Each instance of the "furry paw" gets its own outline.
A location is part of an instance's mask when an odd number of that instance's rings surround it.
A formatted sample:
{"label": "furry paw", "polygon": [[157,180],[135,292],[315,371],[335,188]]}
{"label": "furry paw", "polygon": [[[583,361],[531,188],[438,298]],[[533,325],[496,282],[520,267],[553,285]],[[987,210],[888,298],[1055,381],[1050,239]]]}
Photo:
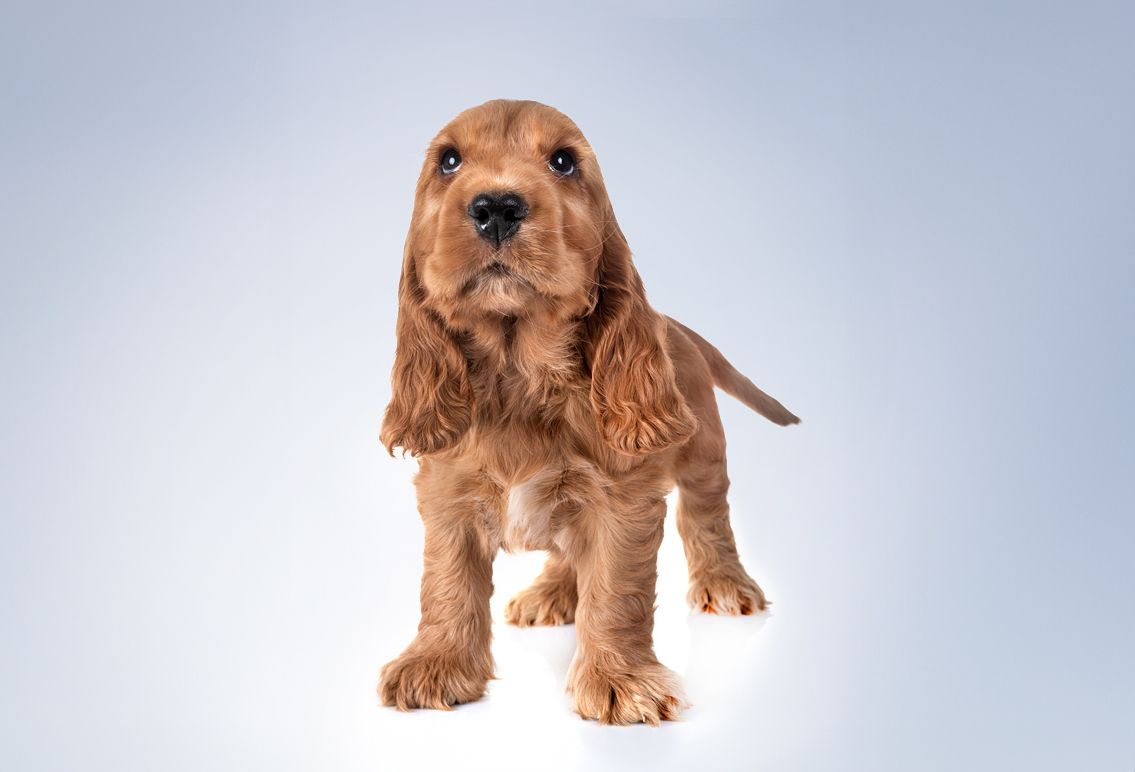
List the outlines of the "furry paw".
{"label": "furry paw", "polygon": [[521,627],[571,624],[574,620],[574,614],[577,602],[577,593],[574,584],[542,584],[538,583],[520,592],[509,601],[504,612],[506,622]]}
{"label": "furry paw", "polygon": [[405,711],[416,708],[450,709],[456,704],[476,701],[484,695],[488,681],[492,676],[491,658],[467,654],[462,656],[454,652],[416,651],[412,645],[408,650],[382,668],[377,691],[382,704]]}
{"label": "furry paw", "polygon": [[687,599],[691,608],[708,613],[732,615],[750,615],[758,611],[764,611],[770,603],[759,586],[739,566],[734,570],[725,572],[700,574],[691,578]]}
{"label": "furry paw", "polygon": [[573,706],[583,719],[597,719],[600,723],[622,725],[642,723],[658,726],[662,720],[675,720],[687,704],[681,692],[677,675],[660,664],[654,663],[635,667],[605,669],[593,664],[573,665],[569,689],[573,696]]}

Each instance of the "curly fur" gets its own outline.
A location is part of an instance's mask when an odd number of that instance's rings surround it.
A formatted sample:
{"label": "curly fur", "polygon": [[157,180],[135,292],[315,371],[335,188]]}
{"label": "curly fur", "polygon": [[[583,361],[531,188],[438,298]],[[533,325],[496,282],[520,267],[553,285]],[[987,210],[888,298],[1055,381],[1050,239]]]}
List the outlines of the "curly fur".
{"label": "curly fur", "polygon": [[[729,523],[724,438],[713,390],[715,383],[779,425],[799,420],[733,368],[719,352],[696,333],[651,309],[625,237],[617,224],[593,150],[575,125],[562,114],[539,103],[497,100],[466,111],[443,129],[431,144],[419,178],[402,267],[392,391],[380,438],[390,452],[399,447],[420,460],[415,484],[426,533],[419,633],[402,655],[383,668],[378,689],[383,703],[403,709],[447,707],[480,698],[492,673],[490,608],[492,559],[499,549],[547,549],[549,559],[541,578],[507,605],[506,620],[519,626],[576,623],[578,647],[567,679],[575,707],[582,717],[618,724],[672,720],[684,704],[676,678],[653,655],[652,636],[656,563],[668,490],[679,486],[678,524],[690,566],[690,604],[709,613],[749,614],[766,607],[765,596],[741,566]],[[520,192],[531,210],[515,235],[497,249],[476,235],[464,212],[473,195],[493,188]],[[548,155],[566,147],[576,158],[576,173],[560,177],[547,168]],[[463,164],[454,174],[440,174],[439,158],[449,148],[459,149]]]}

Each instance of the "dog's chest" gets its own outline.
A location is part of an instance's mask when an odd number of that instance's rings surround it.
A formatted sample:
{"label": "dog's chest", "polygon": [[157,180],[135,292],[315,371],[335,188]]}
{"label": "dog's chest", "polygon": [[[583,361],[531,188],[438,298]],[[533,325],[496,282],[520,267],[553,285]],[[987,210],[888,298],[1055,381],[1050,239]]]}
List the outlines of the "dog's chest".
{"label": "dog's chest", "polygon": [[551,548],[554,536],[553,513],[555,502],[549,489],[550,478],[554,475],[553,470],[543,470],[524,482],[514,485],[509,489],[500,533],[502,547],[509,552]]}
{"label": "dog's chest", "polygon": [[606,511],[611,508],[608,496],[611,481],[590,462],[574,461],[562,465],[545,467],[527,479],[510,487],[503,507],[500,540],[502,548],[509,551],[557,548],[566,551],[573,526],[587,510]]}

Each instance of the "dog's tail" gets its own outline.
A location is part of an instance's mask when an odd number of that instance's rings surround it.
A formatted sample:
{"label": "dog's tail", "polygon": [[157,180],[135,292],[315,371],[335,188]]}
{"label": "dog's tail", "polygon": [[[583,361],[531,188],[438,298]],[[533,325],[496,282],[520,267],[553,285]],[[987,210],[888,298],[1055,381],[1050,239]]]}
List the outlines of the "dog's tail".
{"label": "dog's tail", "polygon": [[724,357],[719,350],[694,331],[677,321],[670,320],[694,343],[709,365],[715,384],[753,410],[774,423],[783,426],[800,423],[800,419],[786,408],[778,401],[758,388],[751,380],[741,373]]}

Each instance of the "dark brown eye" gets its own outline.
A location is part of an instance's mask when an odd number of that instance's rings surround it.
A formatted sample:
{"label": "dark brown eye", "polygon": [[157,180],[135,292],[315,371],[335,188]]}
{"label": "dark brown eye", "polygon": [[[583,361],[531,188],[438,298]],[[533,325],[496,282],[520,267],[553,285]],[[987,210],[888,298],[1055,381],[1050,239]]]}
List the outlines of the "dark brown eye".
{"label": "dark brown eye", "polygon": [[572,154],[567,149],[559,149],[552,153],[549,159],[549,168],[558,174],[565,176],[571,175],[575,169],[575,160]]}
{"label": "dark brown eye", "polygon": [[450,148],[443,152],[441,156],[439,165],[440,169],[443,174],[451,174],[458,170],[462,163],[462,159],[458,151],[454,148]]}

